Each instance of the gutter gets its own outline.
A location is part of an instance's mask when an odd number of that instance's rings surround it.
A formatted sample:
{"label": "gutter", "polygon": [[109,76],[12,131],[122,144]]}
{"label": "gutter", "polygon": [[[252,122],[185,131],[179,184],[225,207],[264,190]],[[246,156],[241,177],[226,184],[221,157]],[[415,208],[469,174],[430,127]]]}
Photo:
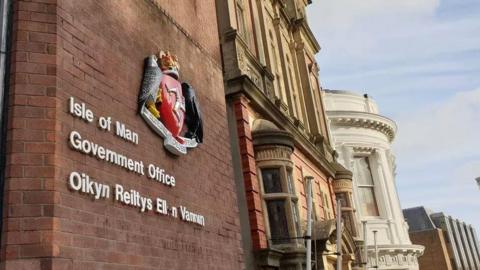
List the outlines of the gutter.
{"label": "gutter", "polygon": [[0,213],[1,217],[0,224],[0,243],[2,237],[1,233],[3,230],[3,217],[5,190],[5,184],[6,174],[5,170],[6,164],[6,160],[7,122],[8,103],[10,79],[11,43],[12,20],[13,16],[12,4],[12,0],[0,0],[0,77]]}

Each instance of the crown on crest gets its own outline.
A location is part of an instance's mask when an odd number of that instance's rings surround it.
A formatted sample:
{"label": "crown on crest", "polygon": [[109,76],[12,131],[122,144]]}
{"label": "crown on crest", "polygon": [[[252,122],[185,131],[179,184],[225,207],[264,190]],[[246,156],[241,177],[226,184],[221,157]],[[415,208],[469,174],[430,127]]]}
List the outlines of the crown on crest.
{"label": "crown on crest", "polygon": [[177,75],[177,79],[178,77],[178,73],[180,69],[177,56],[172,54],[168,51],[160,51],[158,55],[158,61],[160,68],[164,73]]}

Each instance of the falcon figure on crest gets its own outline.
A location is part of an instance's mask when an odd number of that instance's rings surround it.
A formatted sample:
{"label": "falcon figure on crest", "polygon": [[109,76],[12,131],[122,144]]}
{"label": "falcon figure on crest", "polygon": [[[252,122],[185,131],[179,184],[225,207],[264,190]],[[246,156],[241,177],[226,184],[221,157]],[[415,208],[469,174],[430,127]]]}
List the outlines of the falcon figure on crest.
{"label": "falcon figure on crest", "polygon": [[187,126],[187,131],[185,135],[186,138],[195,139],[199,143],[203,143],[203,127],[202,118],[199,106],[196,98],[194,89],[187,83],[182,83],[182,89],[183,95],[185,99],[186,109],[186,114],[187,114],[185,122]]}

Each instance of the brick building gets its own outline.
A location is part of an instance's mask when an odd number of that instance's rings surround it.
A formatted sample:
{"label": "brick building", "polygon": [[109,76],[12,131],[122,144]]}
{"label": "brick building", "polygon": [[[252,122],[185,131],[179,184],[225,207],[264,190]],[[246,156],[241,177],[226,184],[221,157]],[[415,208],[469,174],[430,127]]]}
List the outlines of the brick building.
{"label": "brick building", "polygon": [[409,225],[409,231],[410,237],[414,243],[417,243],[425,246],[425,254],[419,259],[420,269],[445,270],[480,270],[480,246],[476,232],[474,228],[464,222],[446,215],[443,212],[435,213],[423,207],[415,207],[402,210]]}
{"label": "brick building", "polygon": [[[157,0],[123,1],[113,0],[49,0],[15,1],[2,1],[3,27],[11,30],[3,40],[9,49],[6,54],[6,84],[3,88],[2,155],[5,160],[1,174],[3,209],[0,256],[2,269],[169,269],[241,269],[243,264],[239,217],[231,160],[229,139],[215,5],[213,0],[191,1]],[[202,144],[185,155],[175,156],[166,151],[163,140],[138,114],[137,102],[144,71],[144,58],[167,49],[177,55],[181,68],[180,80],[189,82],[197,91],[197,97],[202,109],[205,134]],[[121,136],[101,127],[106,125],[108,117],[123,124],[128,131]],[[128,157],[123,163],[107,162],[106,154]],[[149,179],[150,169],[157,173],[158,179]],[[143,203],[153,199],[153,205]]]}
{"label": "brick building", "polygon": [[[305,10],[310,1],[300,0],[270,1],[238,0],[217,0],[217,8],[222,49],[228,116],[239,205],[246,265],[247,269],[304,269],[306,259],[305,236],[307,224],[307,178],[313,178],[313,269],[334,269],[337,259],[335,237],[336,197],[343,197],[342,217],[353,221],[352,200],[352,175],[336,162],[330,144],[318,74],[318,67],[314,57],[320,48],[308,25]],[[345,270],[361,264],[361,259],[354,256],[357,250],[355,240],[357,230],[354,222],[347,223],[342,235],[342,263]]]}

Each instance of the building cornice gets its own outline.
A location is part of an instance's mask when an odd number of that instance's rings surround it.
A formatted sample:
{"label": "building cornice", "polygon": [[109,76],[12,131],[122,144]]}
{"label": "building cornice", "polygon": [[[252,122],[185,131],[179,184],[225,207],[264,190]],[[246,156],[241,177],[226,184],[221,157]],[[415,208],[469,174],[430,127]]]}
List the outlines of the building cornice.
{"label": "building cornice", "polygon": [[350,111],[327,111],[327,115],[332,124],[338,126],[342,126],[357,127],[376,130],[382,133],[387,136],[390,142],[394,139],[396,133],[397,127],[394,121],[386,117],[371,113],[366,112]]}

